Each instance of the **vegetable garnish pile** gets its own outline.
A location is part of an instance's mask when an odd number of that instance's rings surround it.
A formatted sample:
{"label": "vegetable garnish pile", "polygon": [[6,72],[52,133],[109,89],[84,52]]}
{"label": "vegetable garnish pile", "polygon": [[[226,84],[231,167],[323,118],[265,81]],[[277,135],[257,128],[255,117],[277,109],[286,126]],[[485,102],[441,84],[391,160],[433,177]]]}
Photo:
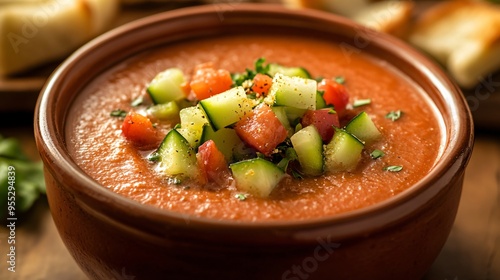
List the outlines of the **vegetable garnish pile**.
{"label": "vegetable garnish pile", "polygon": [[[233,181],[240,192],[266,198],[285,176],[292,176],[296,178],[321,176],[321,174],[354,170],[361,159],[365,144],[373,143],[381,138],[381,134],[368,114],[363,111],[347,121],[349,97],[342,77],[313,79],[307,70],[300,67],[287,67],[273,63],[266,64],[263,58],[256,60],[255,69],[248,69],[242,73],[231,73],[223,69],[217,69],[210,63],[197,65],[189,81],[181,69],[171,68],[160,73],[148,84],[147,91],[152,103],[146,110],[113,111],[112,116],[123,117],[122,131],[125,138],[141,150],[153,150],[148,158],[155,166],[157,172],[164,175],[171,184],[182,184],[186,181],[193,181],[202,186],[223,186],[229,180]],[[164,121],[178,123],[164,137],[155,125]],[[353,102],[352,107],[370,105],[370,98]],[[383,151],[377,150],[370,153],[373,159],[383,157]],[[133,107],[147,101],[147,96],[133,100]]]}

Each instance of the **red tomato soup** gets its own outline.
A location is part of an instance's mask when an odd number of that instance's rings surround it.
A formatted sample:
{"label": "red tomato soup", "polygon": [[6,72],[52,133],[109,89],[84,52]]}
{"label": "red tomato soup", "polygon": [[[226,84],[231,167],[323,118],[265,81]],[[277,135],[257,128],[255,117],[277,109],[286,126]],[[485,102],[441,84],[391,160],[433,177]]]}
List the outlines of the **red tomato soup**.
{"label": "red tomato soup", "polygon": [[[111,69],[94,80],[86,87],[73,104],[67,124],[67,136],[70,152],[76,162],[87,174],[109,190],[139,202],[170,211],[214,219],[247,221],[300,220],[330,216],[370,206],[388,199],[407,189],[424,177],[433,166],[442,146],[442,121],[438,116],[437,111],[419,87],[387,63],[361,53],[345,52],[336,44],[323,40],[301,37],[244,35],[240,36],[209,38],[182,42],[139,55]],[[345,90],[349,93],[348,117],[362,111],[367,112],[383,136],[378,141],[365,145],[360,161],[354,170],[324,174],[320,176],[297,179],[292,176],[286,176],[267,198],[250,195],[240,196],[241,192],[233,186],[218,188],[206,188],[191,184],[173,184],[164,176],[155,172],[154,164],[146,158],[152,149],[139,149],[124,137],[122,130],[123,118],[111,117],[110,112],[119,109],[126,111],[138,110],[130,104],[139,96],[143,96],[146,104],[151,104],[146,89],[150,81],[160,72],[173,67],[181,68],[188,80],[194,75],[196,66],[209,62],[219,69],[224,69],[232,73],[242,73],[247,68],[253,68],[255,61],[260,58],[265,58],[267,63],[277,63],[287,66],[298,66],[306,68],[313,78],[324,77],[343,77]],[[153,120],[160,140],[177,122],[157,122]],[[376,149],[385,152],[383,157],[374,160],[369,154]],[[369,104],[353,108],[352,104],[361,99],[371,99]],[[392,111],[402,111],[401,118],[394,120],[386,116]],[[399,166],[403,168],[396,172],[386,169],[391,166]]]}

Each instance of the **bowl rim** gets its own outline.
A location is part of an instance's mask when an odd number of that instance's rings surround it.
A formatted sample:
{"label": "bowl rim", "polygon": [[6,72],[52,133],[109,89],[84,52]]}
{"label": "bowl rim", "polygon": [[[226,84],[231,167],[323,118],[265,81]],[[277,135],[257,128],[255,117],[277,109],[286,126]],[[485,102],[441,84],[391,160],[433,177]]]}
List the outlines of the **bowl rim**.
{"label": "bowl rim", "polygon": [[[298,231],[308,229],[319,230],[324,227],[348,225],[364,223],[364,228],[372,228],[401,218],[403,214],[414,210],[421,204],[410,206],[406,202],[417,197],[423,202],[428,200],[442,190],[436,184],[443,183],[438,174],[455,173],[466,165],[472,151],[474,134],[471,112],[458,86],[450,80],[441,68],[422,54],[405,43],[388,35],[369,30],[347,19],[325,12],[309,10],[291,10],[280,5],[258,4],[240,4],[232,6],[217,7],[206,5],[178,9],[146,17],[113,29],[84,45],[63,62],[52,74],[40,93],[35,112],[35,133],[37,145],[45,165],[51,170],[56,165],[61,174],[50,173],[58,179],[63,179],[63,174],[74,174],[72,181],[76,183],[70,187],[70,191],[81,196],[84,204],[89,201],[111,203],[115,211],[156,222],[190,226],[197,225],[202,228],[232,229],[294,229]],[[70,158],[65,149],[66,143],[58,141],[59,134],[55,127],[54,118],[51,114],[56,107],[52,104],[55,92],[59,89],[61,80],[71,75],[71,69],[84,57],[93,53],[106,43],[133,30],[138,30],[176,18],[193,17],[210,14],[223,15],[230,18],[236,15],[261,15],[265,13],[300,19],[317,19],[348,28],[357,28],[375,35],[371,39],[377,46],[414,64],[422,73],[431,80],[447,103],[454,105],[450,114],[453,118],[445,133],[449,139],[440,159],[428,174],[413,186],[395,196],[370,206],[340,214],[315,219],[283,221],[244,221],[222,220],[195,216],[166,210],[143,204],[113,192],[99,184],[84,173]]]}

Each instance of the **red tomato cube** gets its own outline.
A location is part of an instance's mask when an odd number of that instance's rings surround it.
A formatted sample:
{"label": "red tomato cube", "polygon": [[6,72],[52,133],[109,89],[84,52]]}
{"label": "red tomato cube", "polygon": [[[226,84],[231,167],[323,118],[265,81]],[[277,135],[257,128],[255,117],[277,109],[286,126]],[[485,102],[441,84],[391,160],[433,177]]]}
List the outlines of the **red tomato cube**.
{"label": "red tomato cube", "polygon": [[254,148],[265,155],[269,155],[274,151],[276,147],[286,139],[287,135],[287,131],[270,107],[265,104],[262,104],[253,109],[253,111],[237,122],[234,128],[239,137],[250,146]]}
{"label": "red tomato cube", "polygon": [[306,127],[312,124],[316,127],[323,141],[324,142],[328,142],[333,137],[334,131],[334,127],[339,127],[339,117],[337,113],[333,112],[328,107],[324,109],[316,110],[308,110],[304,115],[301,121],[302,126]]}
{"label": "red tomato cube", "polygon": [[147,149],[155,147],[161,141],[161,137],[158,131],[154,128],[152,123],[149,118],[138,113],[131,111],[125,118],[122,124],[121,130],[126,139],[132,142],[136,146],[141,149]]}
{"label": "red tomato cube", "polygon": [[201,64],[196,67],[194,74],[189,85],[189,87],[195,95],[197,100],[202,100],[214,95],[225,91],[231,88],[233,83],[230,72],[226,70],[222,69],[215,69],[211,63],[207,63],[205,64]]}
{"label": "red tomato cube", "polygon": [[198,147],[197,158],[198,166],[200,171],[202,183],[214,183],[219,184],[219,187],[223,185],[228,177],[230,173],[228,165],[226,160],[223,154],[217,147],[213,140],[208,140]]}

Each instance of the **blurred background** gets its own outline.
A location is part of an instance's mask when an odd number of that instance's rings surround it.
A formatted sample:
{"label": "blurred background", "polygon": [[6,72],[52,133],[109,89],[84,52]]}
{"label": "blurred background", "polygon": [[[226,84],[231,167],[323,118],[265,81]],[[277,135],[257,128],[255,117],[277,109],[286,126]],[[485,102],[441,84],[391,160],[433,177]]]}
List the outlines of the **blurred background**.
{"label": "blurred background", "polygon": [[[111,29],[137,19],[158,13],[196,5],[212,5],[214,9],[233,7],[248,2],[286,6],[291,9],[314,9],[350,18],[365,26],[396,37],[414,46],[443,67],[462,90],[473,114],[476,128],[476,140],[474,152],[466,174],[463,195],[455,226],[445,247],[425,279],[500,279],[500,139],[498,135],[500,128],[500,7],[499,0],[481,1],[397,1],[363,0],[208,0],[202,1],[175,0],[0,0],[0,119],[0,196],[4,195],[6,167],[14,162],[22,165],[23,182],[18,182],[26,191],[16,230],[17,250],[17,268],[15,273],[7,270],[7,240],[10,233],[8,228],[0,226],[0,279],[86,279],[65,248],[52,221],[44,193],[41,167],[33,136],[33,113],[39,92],[54,69],[73,52],[88,41]],[[126,272],[120,272],[115,279],[127,279]]]}

